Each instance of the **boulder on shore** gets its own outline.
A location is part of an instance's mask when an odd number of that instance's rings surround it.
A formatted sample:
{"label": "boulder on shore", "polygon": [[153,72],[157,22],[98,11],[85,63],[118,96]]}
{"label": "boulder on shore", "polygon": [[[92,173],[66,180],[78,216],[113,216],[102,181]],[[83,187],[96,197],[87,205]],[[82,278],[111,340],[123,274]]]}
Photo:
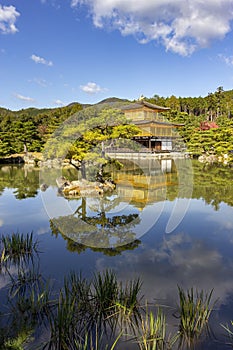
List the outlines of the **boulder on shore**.
{"label": "boulder on shore", "polygon": [[75,181],[71,181],[71,182],[63,177],[61,177],[56,180],[59,190],[59,192],[63,194],[66,197],[87,197],[100,196],[107,192],[112,192],[115,188],[115,184],[110,181],[105,181],[104,183],[98,182],[91,182],[83,179],[81,180]]}

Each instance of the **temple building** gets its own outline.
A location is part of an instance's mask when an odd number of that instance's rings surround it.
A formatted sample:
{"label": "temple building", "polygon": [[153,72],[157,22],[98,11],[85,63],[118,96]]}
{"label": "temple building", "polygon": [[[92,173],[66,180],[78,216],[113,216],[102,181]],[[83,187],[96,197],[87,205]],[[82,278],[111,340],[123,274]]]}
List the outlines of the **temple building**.
{"label": "temple building", "polygon": [[126,105],[121,108],[125,115],[127,119],[131,120],[132,123],[136,125],[141,129],[141,133],[132,138],[146,148],[144,149],[149,152],[174,151],[174,142],[177,138],[177,128],[182,127],[184,124],[180,124],[172,123],[168,122],[164,114],[171,108],[159,106],[154,104],[152,104],[142,99],[133,103]]}

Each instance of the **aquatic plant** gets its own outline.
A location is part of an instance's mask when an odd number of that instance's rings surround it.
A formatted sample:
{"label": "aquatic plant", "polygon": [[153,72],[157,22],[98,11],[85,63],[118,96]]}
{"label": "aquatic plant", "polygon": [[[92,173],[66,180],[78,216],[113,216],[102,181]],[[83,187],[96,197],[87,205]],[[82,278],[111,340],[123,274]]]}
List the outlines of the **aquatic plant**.
{"label": "aquatic plant", "polygon": [[211,304],[211,300],[213,291],[212,289],[209,293],[204,293],[203,289],[199,292],[196,290],[195,294],[193,288],[185,292],[182,288],[178,286],[179,296],[179,303],[178,318],[180,319],[179,328],[179,332],[181,344],[185,344],[189,347],[199,339],[204,329],[208,331],[208,324],[209,318],[213,309],[214,304]]}
{"label": "aquatic plant", "polygon": [[78,275],[72,272],[64,278],[64,283],[63,288],[60,289],[59,296],[53,311],[48,318],[48,323],[50,331],[50,338],[43,348],[48,349],[64,350],[69,349],[78,349],[84,342],[86,335],[92,331],[93,323],[93,310],[90,295],[90,283],[80,274]]}
{"label": "aquatic plant", "polygon": [[232,328],[233,326],[233,321],[230,321],[231,325],[229,326],[228,324],[225,325],[221,324],[221,325],[227,333],[227,341],[228,339],[227,345],[231,346],[232,348],[233,346],[233,329],[229,329],[231,328],[230,327]]}
{"label": "aquatic plant", "polygon": [[165,315],[159,306],[156,313],[148,310],[148,306],[146,304],[146,311],[145,316],[142,317],[140,322],[138,325],[138,333],[134,340],[137,344],[140,350],[167,350],[172,349],[178,338],[177,334],[173,335],[167,335],[167,330],[166,319]]}
{"label": "aquatic plant", "polygon": [[12,233],[12,235],[2,235],[0,240],[1,244],[1,263],[13,262],[15,264],[19,264],[23,259],[24,263],[25,261],[33,258],[33,254],[38,252],[38,241],[34,240],[33,233],[32,231],[30,234],[28,232],[26,235],[18,233]]}
{"label": "aquatic plant", "polygon": [[52,311],[53,305],[54,307],[54,302],[51,296],[52,289],[48,281],[46,284],[41,284],[39,289],[30,289],[27,293],[23,294],[18,294],[14,300],[14,303],[11,302],[11,312],[16,323],[18,322],[32,325],[37,327],[43,322],[48,319]]}
{"label": "aquatic plant", "polygon": [[9,277],[10,275],[11,282],[9,290],[9,294],[11,298],[15,297],[18,294],[25,295],[32,290],[39,291],[40,289],[40,284],[43,283],[43,277],[41,273],[38,265],[32,264],[32,266],[25,267],[25,266],[19,268],[17,272],[17,274],[12,274],[8,271]]}
{"label": "aquatic plant", "polygon": [[98,332],[98,328],[96,326],[96,330],[94,334],[93,332],[86,333],[84,339],[78,342],[75,342],[76,350],[114,350],[122,334],[120,332],[117,337],[113,340],[112,345],[106,344],[105,343],[103,340],[103,333],[99,334]]}
{"label": "aquatic plant", "polygon": [[73,349],[74,342],[79,335],[76,331],[76,325],[78,321],[76,317],[75,303],[75,299],[72,295],[66,294],[64,295],[63,291],[60,291],[58,303],[55,311],[51,318],[49,316],[50,339],[44,348],[49,349],[66,350]]}
{"label": "aquatic plant", "polygon": [[[0,321],[4,320],[3,327],[0,327],[0,340],[5,345],[5,349],[24,349],[23,341],[30,340],[33,334],[36,339],[41,326],[48,331],[48,337],[43,344],[38,344],[38,349],[55,350],[113,350],[119,342],[129,341],[141,350],[166,350],[175,348],[192,348],[200,338],[204,330],[208,330],[208,322],[214,305],[211,301],[213,290],[208,293],[192,289],[185,291],[178,285],[179,297],[178,311],[174,314],[179,319],[178,330],[174,335],[167,335],[167,328],[165,315],[161,306],[154,311],[152,305],[148,311],[148,305],[143,305],[143,296],[140,295],[142,283],[139,278],[124,283],[118,280],[116,274],[112,271],[96,272],[90,281],[83,277],[81,273],[70,272],[64,279],[63,287],[56,293],[56,298],[49,281],[45,282],[39,267],[33,257],[34,253],[38,254],[38,242],[34,241],[32,233],[24,236],[17,233],[10,236],[2,236],[0,253],[1,265],[5,267],[10,279],[7,290],[6,312],[1,316]],[[227,324],[223,327],[227,332],[230,346],[233,346],[233,332]],[[18,268],[11,271],[11,263]],[[21,337],[26,329],[28,337]],[[180,343],[176,344],[179,338]]]}
{"label": "aquatic plant", "polygon": [[121,282],[119,289],[118,299],[115,303],[115,307],[118,318],[120,322],[121,328],[123,327],[127,330],[129,328],[133,329],[138,326],[138,323],[141,319],[142,306],[140,302],[143,297],[142,295],[139,299],[139,294],[141,290],[142,283],[139,278],[127,282],[124,287]]}
{"label": "aquatic plant", "polygon": [[96,320],[101,321],[108,319],[115,313],[115,306],[118,299],[118,291],[119,291],[117,279],[116,274],[109,270],[107,270],[102,274],[99,272],[94,275],[92,286],[92,298],[94,310],[94,316]]}
{"label": "aquatic plant", "polygon": [[3,345],[2,345],[1,349],[6,350],[23,350],[25,349],[25,345],[32,340],[31,335],[31,331],[23,331],[20,333],[15,337],[14,338],[5,340]]}

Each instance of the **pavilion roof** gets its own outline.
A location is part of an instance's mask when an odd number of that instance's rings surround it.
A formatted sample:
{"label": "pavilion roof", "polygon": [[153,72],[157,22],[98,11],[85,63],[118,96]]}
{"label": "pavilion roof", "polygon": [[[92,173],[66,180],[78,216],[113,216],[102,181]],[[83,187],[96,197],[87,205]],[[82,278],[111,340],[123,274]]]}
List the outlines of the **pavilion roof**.
{"label": "pavilion roof", "polygon": [[138,121],[134,121],[133,124],[137,125],[154,124],[159,125],[176,126],[184,126],[185,124],[176,123],[167,121],[167,122],[160,121],[154,120],[142,120]]}
{"label": "pavilion roof", "polygon": [[121,108],[123,111],[126,110],[139,109],[145,106],[146,107],[156,110],[163,111],[167,111],[171,109],[169,107],[165,107],[153,104],[143,100],[140,100],[133,103],[126,105]]}

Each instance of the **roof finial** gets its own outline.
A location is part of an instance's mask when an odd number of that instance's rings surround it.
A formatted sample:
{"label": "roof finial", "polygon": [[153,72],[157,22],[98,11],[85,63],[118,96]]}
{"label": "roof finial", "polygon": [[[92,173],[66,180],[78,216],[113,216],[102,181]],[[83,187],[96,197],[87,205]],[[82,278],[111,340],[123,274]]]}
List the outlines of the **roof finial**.
{"label": "roof finial", "polygon": [[142,94],[141,94],[138,100],[141,101],[145,99],[145,96]]}

